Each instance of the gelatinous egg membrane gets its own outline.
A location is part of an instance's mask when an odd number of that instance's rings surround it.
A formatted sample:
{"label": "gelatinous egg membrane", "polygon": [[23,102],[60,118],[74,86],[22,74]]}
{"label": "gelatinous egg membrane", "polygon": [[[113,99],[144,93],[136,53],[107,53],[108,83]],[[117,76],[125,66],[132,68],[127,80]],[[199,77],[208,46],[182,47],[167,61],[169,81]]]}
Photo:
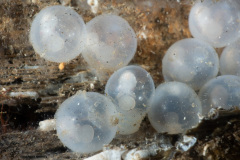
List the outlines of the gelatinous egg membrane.
{"label": "gelatinous egg membrane", "polygon": [[59,6],[52,6],[41,10],[36,16],[33,21],[31,26],[30,35],[30,41],[36,53],[45,59],[49,61],[58,62],[67,62],[75,58],[81,53],[84,48],[84,38],[86,30],[84,22],[82,18],[79,14],[69,7]]}
{"label": "gelatinous egg membrane", "polygon": [[220,57],[220,71],[222,75],[235,75],[240,76],[240,42],[239,40],[235,42],[224,48],[224,49]]}
{"label": "gelatinous egg membrane", "polygon": [[55,114],[57,134],[62,143],[73,151],[81,153],[90,153],[95,152],[101,150],[104,144],[110,143],[115,136],[117,129],[117,124],[118,120],[117,118],[118,114],[116,110],[116,107],[109,98],[98,93],[92,92],[78,92],[77,94],[69,98],[63,102]]}
{"label": "gelatinous egg membrane", "polygon": [[122,67],[127,65],[133,57],[136,51],[137,45],[137,39],[134,31],[128,23],[127,21],[120,17],[115,15],[104,14],[94,18],[86,24],[87,30],[86,47],[83,53],[84,58],[90,66],[91,68],[95,68],[96,70],[105,72],[108,71],[114,71]]}
{"label": "gelatinous egg membrane", "polygon": [[117,109],[120,113],[118,128],[119,134],[131,134],[135,132],[139,129],[142,119],[145,117],[151,96],[153,95],[155,90],[154,83],[149,73],[142,68],[141,67],[132,65],[132,66],[123,67],[115,72],[109,79],[106,85],[105,90],[106,95],[110,97],[117,106]]}
{"label": "gelatinous egg membrane", "polygon": [[200,121],[199,116],[201,116],[202,110],[201,103],[197,95],[192,88],[185,84],[180,82],[167,82],[159,85],[156,89],[155,94],[151,100],[151,106],[148,112],[148,117],[152,125],[158,132],[162,133],[166,132],[170,134],[174,134],[183,133],[197,125]]}
{"label": "gelatinous egg membrane", "polygon": [[209,112],[212,108],[218,108],[229,109],[232,107],[239,107],[240,109],[240,77],[232,75],[222,75],[224,76],[219,76],[209,81],[203,86],[199,92],[199,97],[201,101],[203,110],[203,116],[207,116]]}
{"label": "gelatinous egg membrane", "polygon": [[196,38],[203,40],[209,43],[214,47],[219,48],[223,47],[235,41],[239,38],[240,32],[240,9],[239,11],[240,6],[238,0],[198,0],[191,9],[189,16],[189,26],[191,34]]}
{"label": "gelatinous egg membrane", "polygon": [[177,81],[182,82],[187,84],[195,90],[199,90],[207,81],[214,77],[218,74],[219,66],[219,59],[215,49],[205,42],[194,38],[189,38],[178,41],[171,46],[167,51],[162,61],[162,71],[165,81]]}

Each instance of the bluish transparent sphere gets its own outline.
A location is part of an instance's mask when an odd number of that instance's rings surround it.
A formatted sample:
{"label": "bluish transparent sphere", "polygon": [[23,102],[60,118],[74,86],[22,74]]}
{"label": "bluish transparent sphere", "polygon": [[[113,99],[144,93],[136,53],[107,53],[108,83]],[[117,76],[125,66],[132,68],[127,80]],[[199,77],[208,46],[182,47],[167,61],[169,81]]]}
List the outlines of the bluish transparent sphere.
{"label": "bluish transparent sphere", "polygon": [[197,0],[193,6],[190,12],[189,17],[189,26],[191,34],[196,38],[200,39],[209,43],[214,47],[219,48],[224,47],[229,44],[235,41],[239,38],[240,32],[240,6],[238,0]]}
{"label": "bluish transparent sphere", "polygon": [[240,108],[240,77],[232,75],[222,75],[224,76],[219,76],[209,81],[203,86],[199,92],[199,97],[201,101],[203,109],[203,115],[207,116],[209,112],[212,108],[218,108],[229,109],[232,107],[236,107]]}
{"label": "bluish transparent sphere", "polygon": [[155,90],[154,83],[151,76],[147,71],[140,67],[132,65],[133,66],[127,66],[122,68],[118,70],[111,76],[107,82],[105,89],[106,95],[110,97],[117,106],[117,110],[120,114],[119,119],[118,130],[119,134],[131,134],[138,131],[143,118],[145,117],[151,96],[154,94]]}
{"label": "bluish transparent sphere", "polygon": [[98,71],[95,72],[111,72],[116,70],[122,67],[127,65],[134,56],[136,51],[137,45],[137,39],[134,31],[127,21],[119,16],[107,14],[103,14],[94,18],[86,24],[87,30],[86,47],[82,55],[92,69],[93,68]]}
{"label": "bluish transparent sphere", "polygon": [[167,51],[162,61],[162,71],[165,81],[177,81],[182,82],[187,84],[195,90],[199,90],[206,82],[217,75],[219,70],[219,59],[215,49],[205,42],[194,38],[189,38],[187,39],[179,40],[170,47]]}
{"label": "bluish transparent sphere", "polygon": [[84,48],[84,40],[85,42],[84,36],[86,31],[85,24],[82,18],[79,14],[69,7],[60,6],[56,5],[58,6],[53,6],[42,9],[35,17],[32,23],[30,31],[30,41],[36,53],[45,59],[49,61],[56,62],[67,62],[77,57],[81,53]]}
{"label": "bluish transparent sphere", "polygon": [[224,49],[220,57],[220,73],[223,75],[235,75],[240,76],[240,42],[239,40],[235,42],[224,48]]}
{"label": "bluish transparent sphere", "polygon": [[197,95],[192,88],[185,84],[180,82],[167,82],[159,85],[156,89],[155,94],[151,100],[151,105],[148,112],[148,117],[152,125],[159,133],[163,133],[168,132],[166,133],[173,134],[184,133],[188,130],[196,126],[200,121],[200,117],[202,113],[202,108],[201,103]]}
{"label": "bluish transparent sphere", "polygon": [[105,96],[98,93],[92,92],[78,92],[77,94],[69,98],[63,102],[55,114],[57,134],[62,143],[70,149],[75,152],[82,153],[90,153],[95,152],[101,150],[104,144],[110,143],[115,136],[117,130],[118,114],[115,106],[110,99]]}

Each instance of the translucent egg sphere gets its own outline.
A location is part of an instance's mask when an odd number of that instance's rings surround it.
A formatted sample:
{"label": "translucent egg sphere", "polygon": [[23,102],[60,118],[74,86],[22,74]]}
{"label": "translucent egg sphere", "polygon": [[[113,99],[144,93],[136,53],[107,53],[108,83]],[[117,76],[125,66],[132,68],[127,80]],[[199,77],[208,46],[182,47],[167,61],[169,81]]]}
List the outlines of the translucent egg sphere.
{"label": "translucent egg sphere", "polygon": [[235,75],[240,76],[240,41],[236,41],[238,42],[233,43],[230,45],[224,48],[224,49],[221,55],[220,60],[220,71],[222,75]]}
{"label": "translucent egg sphere", "polygon": [[109,79],[106,85],[105,92],[107,96],[111,97],[114,102],[117,106],[117,110],[120,114],[119,120],[118,129],[119,134],[131,134],[139,130],[140,125],[142,120],[145,116],[149,105],[150,98],[153,94],[155,90],[154,83],[149,73],[141,67],[132,65],[132,66],[123,67],[115,72]]}
{"label": "translucent egg sphere", "polygon": [[187,84],[195,90],[199,90],[202,86],[204,84],[209,80],[217,75],[219,68],[219,59],[217,54],[213,47],[212,47],[207,43],[203,41],[193,38],[184,39],[179,41],[175,43],[169,48],[164,57],[162,61],[162,71],[165,81],[177,81],[182,82]]}
{"label": "translucent egg sphere", "polygon": [[232,75],[224,75],[215,78],[211,80],[204,85],[199,92],[199,97],[201,101],[203,109],[203,115],[207,116],[209,112],[212,108],[218,108],[229,109],[232,107],[239,107],[240,109],[240,77]]}
{"label": "translucent egg sphere", "polygon": [[190,12],[189,17],[189,26],[191,34],[195,37],[210,43],[213,46],[217,48],[223,47],[230,43],[235,41],[239,38],[240,30],[240,20],[239,22],[240,16],[240,8],[238,3],[237,0],[198,0],[193,6]]}
{"label": "translucent egg sphere", "polygon": [[94,18],[86,24],[87,30],[86,49],[84,50],[83,57],[91,67],[96,69],[96,70],[105,72],[110,71],[114,71],[122,67],[127,65],[134,56],[137,46],[137,41],[136,36],[134,31],[128,23],[128,22],[119,16],[113,15],[104,14]]}
{"label": "translucent egg sphere", "polygon": [[84,22],[82,18],[79,14],[69,7],[59,6],[52,6],[41,10],[36,16],[33,21],[31,26],[30,35],[30,41],[36,53],[45,59],[49,61],[56,62],[67,62],[73,59],[79,55],[83,49],[84,45],[83,46],[84,35],[86,31]]}
{"label": "translucent egg sphere", "polygon": [[167,82],[157,86],[155,94],[151,100],[151,106],[148,112],[148,117],[152,125],[158,132],[163,133],[167,132],[170,134],[174,134],[183,133],[187,130],[192,128],[198,124],[200,120],[199,117],[202,113],[202,109],[200,101],[196,93],[187,85],[183,83],[179,82]]}
{"label": "translucent egg sphere", "polygon": [[70,149],[75,152],[84,153],[90,153],[95,152],[101,150],[104,144],[110,143],[115,136],[117,129],[116,125],[118,120],[117,115],[116,107],[110,99],[98,93],[90,92],[80,92],[75,95],[69,98],[63,102],[55,114],[57,134],[62,143]]}

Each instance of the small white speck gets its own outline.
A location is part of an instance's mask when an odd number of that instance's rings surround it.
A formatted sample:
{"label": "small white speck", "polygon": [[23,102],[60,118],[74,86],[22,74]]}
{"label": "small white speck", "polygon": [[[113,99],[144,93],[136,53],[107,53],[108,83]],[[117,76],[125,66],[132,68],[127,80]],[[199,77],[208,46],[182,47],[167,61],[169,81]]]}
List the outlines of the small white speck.
{"label": "small white speck", "polygon": [[91,7],[91,11],[95,14],[97,13],[98,9],[98,0],[87,0],[88,5]]}
{"label": "small white speck", "polygon": [[94,84],[92,83],[90,83],[90,88],[93,89],[94,89]]}
{"label": "small white speck", "polygon": [[56,125],[56,120],[54,119],[47,119],[49,120],[40,121],[39,124],[39,130],[42,131],[51,131],[55,129]]}
{"label": "small white speck", "polygon": [[145,33],[144,32],[140,32],[138,35],[139,38],[142,39],[147,39],[147,37]]}

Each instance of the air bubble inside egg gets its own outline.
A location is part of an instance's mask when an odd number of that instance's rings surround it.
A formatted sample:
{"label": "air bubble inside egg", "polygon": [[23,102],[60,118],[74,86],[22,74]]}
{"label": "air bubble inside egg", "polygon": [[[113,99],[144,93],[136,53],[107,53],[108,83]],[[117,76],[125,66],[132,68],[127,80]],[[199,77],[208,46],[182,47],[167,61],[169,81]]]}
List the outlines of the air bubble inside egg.
{"label": "air bubble inside egg", "polygon": [[222,75],[235,75],[240,76],[240,42],[239,40],[234,43],[230,44],[229,46],[225,47],[221,55],[220,60],[220,71]]}
{"label": "air bubble inside egg", "polygon": [[239,18],[240,20],[239,2],[236,0],[198,0],[193,6],[190,12],[189,17],[189,25],[190,31],[194,38],[198,38],[205,41],[209,43],[213,46],[217,48],[223,47],[235,41],[239,38],[240,32],[240,23]]}
{"label": "air bubble inside egg", "polygon": [[110,99],[98,93],[90,92],[78,92],[77,94],[69,98],[63,102],[55,114],[57,134],[62,143],[70,149],[75,152],[84,153],[90,153],[95,152],[101,150],[104,144],[110,143],[115,136],[117,129],[116,125],[118,120],[117,115],[116,107]]}
{"label": "air bubble inside egg", "polygon": [[232,107],[236,107],[240,108],[240,77],[232,75],[222,75],[224,76],[219,76],[209,81],[203,86],[199,92],[199,97],[201,101],[203,109],[203,116],[207,116],[209,112],[212,108],[218,108],[229,109]]}
{"label": "air bubble inside egg", "polygon": [[131,134],[138,131],[142,120],[145,116],[147,111],[147,107],[149,106],[150,97],[153,95],[155,90],[154,83],[149,73],[141,67],[132,65],[130,66],[124,67],[116,71],[109,79],[106,85],[105,92],[114,102],[117,106],[117,110],[118,110],[120,114],[119,119],[118,130],[120,134]]}
{"label": "air bubble inside egg", "polygon": [[199,90],[202,86],[206,82],[217,75],[219,68],[219,59],[217,54],[213,47],[212,47],[207,43],[203,41],[193,38],[189,38],[178,41],[171,46],[167,51],[162,61],[162,71],[165,81],[177,81],[185,83],[192,87],[195,90]]}
{"label": "air bubble inside egg", "polygon": [[199,117],[202,113],[202,109],[200,101],[196,93],[190,87],[183,83],[179,82],[167,82],[158,86],[152,99],[151,100],[151,106],[148,112],[148,117],[152,125],[158,132],[163,133],[167,132],[170,134],[174,134],[183,133],[187,130],[192,128],[198,124],[200,120]]}
{"label": "air bubble inside egg", "polygon": [[96,72],[111,72],[116,70],[122,67],[127,65],[133,57],[136,51],[137,45],[137,41],[136,36],[134,31],[128,23],[127,21],[120,17],[115,15],[104,14],[94,18],[86,24],[87,30],[86,47],[83,53],[83,56],[91,68],[96,70]]}
{"label": "air bubble inside egg", "polygon": [[35,52],[45,59],[49,61],[56,62],[67,62],[73,59],[79,55],[82,51],[84,47],[84,36],[86,31],[85,24],[82,18],[79,14],[69,7],[59,6],[52,6],[41,10],[36,16],[33,21],[31,26],[30,35],[30,41],[34,48]]}

